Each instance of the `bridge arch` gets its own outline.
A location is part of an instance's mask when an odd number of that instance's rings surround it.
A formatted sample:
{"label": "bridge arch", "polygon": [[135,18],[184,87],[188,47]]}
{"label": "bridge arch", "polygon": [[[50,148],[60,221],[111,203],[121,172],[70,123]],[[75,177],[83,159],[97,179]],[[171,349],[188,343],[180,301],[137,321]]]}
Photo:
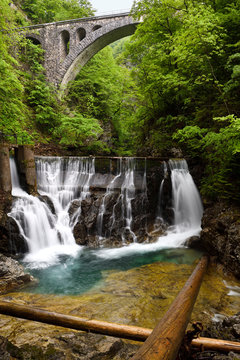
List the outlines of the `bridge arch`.
{"label": "bridge arch", "polygon": [[24,36],[35,40],[32,41],[39,42],[44,50],[44,64],[46,71],[47,80],[59,88],[65,89],[68,82],[74,79],[82,67],[98,52],[106,46],[120,39],[133,34],[137,26],[141,20],[137,21],[132,18],[129,13],[120,13],[122,14],[109,15],[68,20],[51,23],[35,25],[20,28],[16,29],[25,35]]}
{"label": "bridge arch", "polygon": [[60,84],[60,89],[64,90],[69,82],[74,80],[79,72],[90,59],[97,53],[105,47],[110,44],[120,39],[131,35],[135,32],[137,24],[130,24],[114,29],[111,31],[106,30],[100,35],[96,37],[95,41],[87,41],[90,39],[84,39],[83,42],[85,41],[85,45],[83,50],[79,45],[74,49],[75,57],[74,61],[69,64],[67,61],[65,65],[67,70],[65,71]]}
{"label": "bridge arch", "polygon": [[26,34],[26,39],[28,39],[35,45],[42,45],[41,41],[41,37],[35,34]]}

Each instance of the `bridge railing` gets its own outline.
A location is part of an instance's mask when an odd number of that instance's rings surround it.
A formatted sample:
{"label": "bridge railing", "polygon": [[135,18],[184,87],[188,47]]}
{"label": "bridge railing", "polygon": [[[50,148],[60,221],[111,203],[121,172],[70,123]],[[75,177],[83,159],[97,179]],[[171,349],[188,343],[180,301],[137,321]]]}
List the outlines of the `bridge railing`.
{"label": "bridge railing", "polygon": [[130,16],[130,11],[124,11],[124,9],[121,13],[115,12],[107,14],[108,13],[99,14],[92,16],[88,17],[78,18],[66,20],[58,21],[49,23],[35,24],[21,27],[12,29],[13,30],[18,31],[22,31],[25,29],[36,29],[44,27],[49,25],[58,24],[66,24],[74,22],[84,22],[88,21],[101,19],[115,17],[123,17]]}

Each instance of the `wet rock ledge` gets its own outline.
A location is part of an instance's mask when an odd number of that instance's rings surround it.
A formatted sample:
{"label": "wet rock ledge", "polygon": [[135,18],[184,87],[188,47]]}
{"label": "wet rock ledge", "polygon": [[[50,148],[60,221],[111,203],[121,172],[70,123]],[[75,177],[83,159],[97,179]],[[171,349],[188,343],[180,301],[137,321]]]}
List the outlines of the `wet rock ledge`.
{"label": "wet rock ledge", "polygon": [[0,254],[0,294],[3,294],[15,289],[18,288],[22,287],[31,282],[36,282],[36,281],[31,275],[24,272],[24,269],[22,265],[21,265],[15,260],[9,257],[3,256],[5,255]]}

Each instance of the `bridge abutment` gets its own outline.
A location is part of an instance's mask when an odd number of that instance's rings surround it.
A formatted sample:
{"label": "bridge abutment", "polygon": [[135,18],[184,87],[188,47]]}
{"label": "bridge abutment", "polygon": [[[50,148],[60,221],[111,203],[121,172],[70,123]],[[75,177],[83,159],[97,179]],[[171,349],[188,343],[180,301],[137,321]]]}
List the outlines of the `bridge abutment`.
{"label": "bridge abutment", "polygon": [[20,177],[22,181],[23,185],[28,193],[32,194],[36,194],[37,190],[37,183],[35,165],[34,154],[32,145],[19,145],[15,150],[15,156],[17,163],[18,170],[20,174]]}
{"label": "bridge abutment", "polygon": [[12,188],[11,173],[10,168],[10,164],[9,145],[7,144],[1,144],[0,147],[0,189],[5,192],[11,192]]}

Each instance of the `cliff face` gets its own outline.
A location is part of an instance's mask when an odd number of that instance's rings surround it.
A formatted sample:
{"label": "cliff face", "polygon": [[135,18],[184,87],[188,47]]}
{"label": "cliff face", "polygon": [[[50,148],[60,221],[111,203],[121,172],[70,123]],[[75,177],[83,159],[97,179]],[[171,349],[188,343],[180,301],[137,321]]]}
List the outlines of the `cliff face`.
{"label": "cliff face", "polygon": [[232,272],[236,277],[240,278],[240,208],[236,205],[219,202],[205,210],[202,221],[201,246],[203,246],[210,255],[216,256],[216,260],[222,264],[223,264],[227,271]]}
{"label": "cliff face", "polygon": [[[163,176],[161,167],[156,167],[147,173],[146,180],[146,188],[142,190],[143,174],[139,174],[135,175],[136,185],[134,192],[134,200],[126,199],[126,193],[121,190],[121,184],[114,187],[107,194],[106,190],[107,186],[100,182],[98,186],[95,185],[90,187],[90,196],[84,200],[79,205],[79,199],[73,202],[69,210],[70,216],[81,206],[81,213],[74,229],[74,233],[75,239],[78,244],[85,245],[92,247],[98,247],[99,245],[112,246],[122,246],[123,242],[130,243],[134,241],[135,235],[138,242],[151,241],[151,237],[149,233],[153,227],[155,219],[158,200],[158,193],[161,180]],[[99,239],[99,216],[104,203],[104,210],[101,226],[101,233],[104,237]],[[131,229],[126,228],[126,215],[129,210],[131,213]],[[171,201],[171,191],[165,195],[167,204]],[[96,174],[95,178],[101,180],[100,174]],[[166,221],[171,221],[166,215]],[[131,209],[128,207],[131,202]],[[101,176],[108,176],[106,174]]]}
{"label": "cliff face", "polygon": [[9,240],[9,218],[7,215],[11,208],[12,202],[12,197],[10,193],[0,190],[0,253],[6,254],[10,254],[11,252],[11,244]]}

